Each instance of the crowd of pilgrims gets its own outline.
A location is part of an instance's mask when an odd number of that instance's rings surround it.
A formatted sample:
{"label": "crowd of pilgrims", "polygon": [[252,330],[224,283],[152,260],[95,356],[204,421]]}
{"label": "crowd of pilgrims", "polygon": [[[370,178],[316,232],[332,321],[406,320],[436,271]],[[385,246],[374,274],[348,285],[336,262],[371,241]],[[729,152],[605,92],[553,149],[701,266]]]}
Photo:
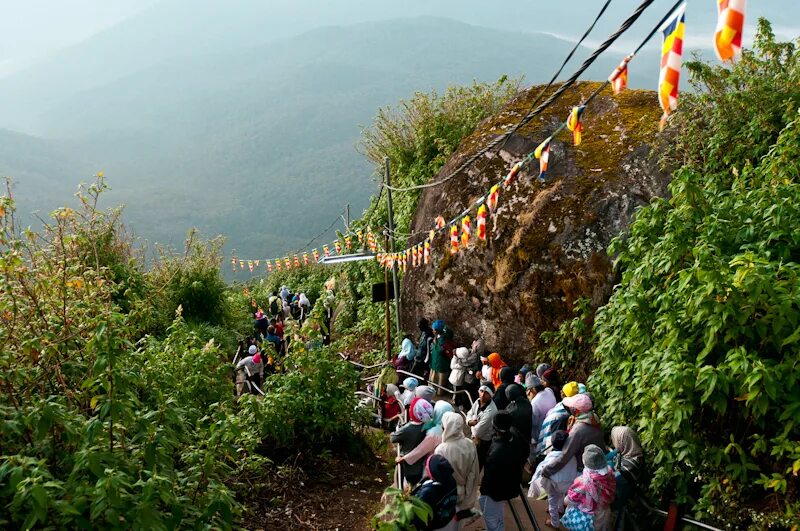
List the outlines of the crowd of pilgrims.
{"label": "crowd of pilgrims", "polygon": [[[482,514],[487,531],[504,530],[504,504],[522,494],[523,478],[531,477],[526,496],[548,500],[548,527],[572,530],[622,529],[626,504],[641,480],[643,454],[637,433],[627,426],[614,426],[610,431],[610,449],[606,444],[603,428],[592,394],[583,383],[572,381],[562,383],[558,369],[545,363],[515,369],[506,365],[500,354],[487,352],[481,339],[474,341],[470,347],[456,347],[451,329],[442,321],[419,320],[420,337],[416,343],[406,335],[394,368],[417,375],[386,385],[382,392],[384,417],[391,418],[405,410],[408,420],[391,432],[391,441],[399,446],[398,461],[405,484],[412,489],[411,494],[431,505],[434,511],[431,522],[415,521],[417,529],[455,530]],[[436,395],[454,396],[425,382],[456,391],[452,404]]]}

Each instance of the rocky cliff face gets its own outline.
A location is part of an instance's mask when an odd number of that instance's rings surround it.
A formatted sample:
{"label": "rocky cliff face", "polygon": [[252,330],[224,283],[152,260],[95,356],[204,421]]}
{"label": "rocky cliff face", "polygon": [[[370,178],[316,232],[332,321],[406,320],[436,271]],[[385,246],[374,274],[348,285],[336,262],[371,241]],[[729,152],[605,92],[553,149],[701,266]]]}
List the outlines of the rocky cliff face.
{"label": "rocky cliff face", "polygon": [[[583,119],[583,144],[574,148],[570,132],[562,132],[552,143],[547,183],[538,182],[538,161],[528,166],[511,186],[502,190],[496,214],[487,221],[488,243],[477,242],[474,226],[471,248],[451,257],[448,236],[439,234],[433,245],[432,266],[408,269],[402,287],[404,329],[414,331],[418,317],[441,318],[453,327],[458,341],[465,345],[477,337],[484,337],[487,347],[517,361],[528,357],[542,346],[540,333],[554,329],[570,315],[575,299],[586,296],[597,307],[607,300],[617,279],[606,251],[609,241],[628,226],[636,208],[665,193],[669,176],[659,170],[650,148],[656,138],[660,111],[654,92],[627,91],[615,97],[608,88],[588,106]],[[588,96],[598,85],[594,83],[580,83],[563,95],[558,103],[513,135],[502,151],[485,155],[449,182],[423,191],[411,228],[413,232],[429,230],[437,214],[449,219],[477,199],[513,165],[555,130],[566,117],[569,108]],[[462,144],[436,178],[442,178],[505,129],[515,124],[531,105],[540,88],[535,87],[519,95],[503,111],[482,123]]]}

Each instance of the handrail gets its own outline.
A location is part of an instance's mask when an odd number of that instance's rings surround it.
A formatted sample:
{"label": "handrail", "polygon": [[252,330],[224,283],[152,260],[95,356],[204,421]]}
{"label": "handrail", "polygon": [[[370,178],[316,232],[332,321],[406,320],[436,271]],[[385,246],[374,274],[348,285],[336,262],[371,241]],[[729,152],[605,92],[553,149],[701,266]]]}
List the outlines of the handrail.
{"label": "handrail", "polygon": [[344,354],[340,352],[339,355],[343,360],[357,367],[361,370],[367,370],[382,367],[391,363],[388,361],[384,361],[377,364],[367,366],[351,360],[347,358]]}
{"label": "handrail", "polygon": [[[446,392],[454,396],[459,393],[462,393],[466,395],[469,401],[471,407],[473,407],[475,403],[471,396],[467,391],[463,389],[456,391],[453,390],[434,383],[429,380],[428,381],[427,385],[437,388]],[[403,370],[396,370],[396,373],[415,378],[421,378],[417,375]]]}
{"label": "handrail", "polygon": [[[710,531],[723,531],[723,530],[687,517],[679,517],[682,521],[701,528],[706,529]],[[638,500],[646,510],[664,516],[668,516],[669,512],[650,506],[641,496]]]}

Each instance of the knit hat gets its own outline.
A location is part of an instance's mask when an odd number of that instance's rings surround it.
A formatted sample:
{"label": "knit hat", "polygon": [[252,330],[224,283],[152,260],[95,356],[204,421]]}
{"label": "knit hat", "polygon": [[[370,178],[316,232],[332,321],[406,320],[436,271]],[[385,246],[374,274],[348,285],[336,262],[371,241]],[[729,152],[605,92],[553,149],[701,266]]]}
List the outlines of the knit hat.
{"label": "knit hat", "polygon": [[559,384],[560,380],[558,372],[553,366],[543,372],[542,379],[549,384]]}
{"label": "knit hat", "polygon": [[571,381],[566,384],[562,387],[562,391],[566,397],[571,397],[579,393],[579,387],[577,382]]}
{"label": "knit hat", "polygon": [[545,371],[552,367],[548,364],[546,363],[542,363],[537,366],[536,371],[536,375],[540,378],[542,378]]}
{"label": "knit hat", "polygon": [[425,423],[430,421],[433,417],[433,407],[428,401],[424,399],[419,399],[415,404],[413,410],[414,417],[420,422]]}
{"label": "knit hat", "polygon": [[513,419],[511,413],[505,410],[497,411],[492,420],[492,425],[496,431],[508,431],[512,426],[512,421]]}
{"label": "knit hat", "polygon": [[404,380],[403,381],[403,385],[406,390],[410,390],[412,391],[416,389],[419,384],[418,380],[413,377],[409,377]]}
{"label": "knit hat", "polygon": [[526,364],[525,364],[518,371],[520,375],[523,379],[523,382],[526,376],[531,370],[530,366]]}
{"label": "knit hat", "polygon": [[589,469],[595,471],[605,471],[608,467],[605,455],[600,447],[591,443],[590,445],[586,446],[583,452],[582,459],[584,466]]}
{"label": "knit hat", "polygon": [[253,355],[253,363],[257,364],[261,363],[261,354],[257,352]]}
{"label": "knit hat", "polygon": [[444,330],[445,326],[445,322],[441,320],[435,320],[432,326],[432,329],[437,332],[441,332]]}
{"label": "knit hat", "polygon": [[470,351],[467,347],[460,347],[455,350],[455,355],[459,358],[463,358],[469,355]]}
{"label": "knit hat", "polygon": [[525,385],[526,389],[533,389],[537,387],[542,385],[542,381],[537,375],[530,371],[525,378]]}
{"label": "knit hat", "polygon": [[577,413],[586,413],[593,410],[592,400],[586,394],[577,394],[573,396],[564,398],[562,402],[564,406]]}
{"label": "knit hat", "polygon": [[256,354],[258,350],[256,346],[257,345],[251,345],[248,350],[249,355],[254,355]]}
{"label": "knit hat", "polygon": [[586,385],[582,383],[578,383],[578,392],[584,394],[588,391],[587,390]]}

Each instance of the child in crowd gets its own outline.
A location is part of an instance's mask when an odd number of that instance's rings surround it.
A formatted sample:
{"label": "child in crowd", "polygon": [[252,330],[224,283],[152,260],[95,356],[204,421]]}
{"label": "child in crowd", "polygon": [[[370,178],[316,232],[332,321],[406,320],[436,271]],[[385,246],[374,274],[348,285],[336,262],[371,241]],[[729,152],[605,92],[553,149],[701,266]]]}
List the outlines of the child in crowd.
{"label": "child in crowd", "polygon": [[555,528],[560,528],[560,514],[564,509],[564,497],[575,479],[578,475],[576,458],[571,458],[565,466],[550,478],[543,478],[541,474],[544,467],[558,457],[567,441],[568,435],[567,431],[559,430],[554,433],[551,438],[552,450],[538,466],[532,478],[527,497],[539,498],[545,492],[548,497],[548,510],[550,517],[546,524]]}

